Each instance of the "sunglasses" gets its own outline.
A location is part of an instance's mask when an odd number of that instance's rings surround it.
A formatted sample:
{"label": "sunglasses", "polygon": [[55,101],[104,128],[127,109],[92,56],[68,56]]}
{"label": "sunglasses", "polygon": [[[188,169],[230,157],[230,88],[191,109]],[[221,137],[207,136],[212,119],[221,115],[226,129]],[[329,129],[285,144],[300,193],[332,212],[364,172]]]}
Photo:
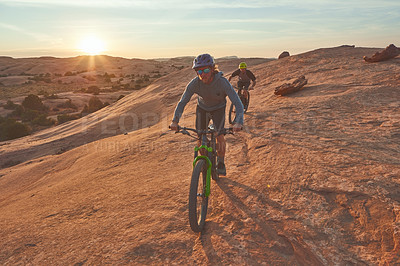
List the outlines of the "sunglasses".
{"label": "sunglasses", "polygon": [[206,74],[210,72],[210,68],[205,68],[207,69],[199,70],[196,71],[198,75],[200,75],[204,73]]}

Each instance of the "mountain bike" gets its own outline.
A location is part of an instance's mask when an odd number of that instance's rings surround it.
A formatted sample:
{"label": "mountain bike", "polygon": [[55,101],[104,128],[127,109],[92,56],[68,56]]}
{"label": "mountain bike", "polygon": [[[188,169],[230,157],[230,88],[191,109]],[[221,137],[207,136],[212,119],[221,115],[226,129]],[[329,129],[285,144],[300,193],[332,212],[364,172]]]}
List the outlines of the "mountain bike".
{"label": "mountain bike", "polygon": [[[211,191],[211,178],[216,181],[220,179],[217,170],[216,160],[217,156],[216,145],[216,133],[225,134],[233,134],[233,128],[224,128],[222,132],[215,129],[214,125],[210,125],[207,130],[198,130],[191,128],[183,127],[179,127],[177,133],[181,133],[201,141],[201,145],[194,148],[194,154],[193,169],[190,186],[189,195],[189,222],[191,229],[195,232],[201,232],[204,227],[208,205],[208,201]],[[197,133],[197,136],[190,135],[190,131]]]}
{"label": "mountain bike", "polygon": [[[235,86],[234,88],[238,90],[238,92],[237,92],[240,99],[241,100],[244,107],[244,113],[246,113],[249,105],[250,100],[250,96],[249,89],[244,89],[244,87],[241,87],[239,88]],[[229,111],[229,123],[232,124],[233,124],[236,119],[236,108],[232,102]]]}

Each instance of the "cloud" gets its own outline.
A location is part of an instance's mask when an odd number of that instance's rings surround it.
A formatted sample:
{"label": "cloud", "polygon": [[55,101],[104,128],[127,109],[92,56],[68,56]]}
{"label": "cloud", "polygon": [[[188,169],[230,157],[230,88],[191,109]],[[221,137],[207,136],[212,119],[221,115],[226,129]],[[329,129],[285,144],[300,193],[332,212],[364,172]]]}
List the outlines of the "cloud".
{"label": "cloud", "polygon": [[29,31],[14,25],[4,23],[0,22],[0,28],[2,28],[16,32],[32,38],[36,41],[41,42],[45,42],[50,43],[54,45],[58,44],[62,41],[60,39],[56,39],[48,35],[40,33],[34,32]]}
{"label": "cloud", "polygon": [[[248,1],[236,0],[232,1],[224,0],[214,1],[216,0],[204,0],[200,1],[196,0],[112,0],[114,1],[106,0],[84,0],[86,1],[78,0],[0,0],[0,4],[3,4],[16,6],[36,6],[51,7],[60,6],[83,7],[108,8],[131,7],[150,9],[189,9],[222,8],[252,8],[271,7],[280,6],[288,4],[292,5],[299,4],[295,1],[284,1],[277,3],[273,1],[246,0]],[[319,1],[310,1],[314,3]]]}
{"label": "cloud", "polygon": [[400,2],[397,0],[383,0],[379,1],[373,0],[355,0],[351,1],[345,0],[305,0],[301,1],[295,0],[282,0],[278,1],[266,0],[218,0],[220,1],[212,0],[128,0],[76,0],[0,0],[0,4],[12,6],[26,6],[49,7],[65,6],[74,7],[110,8],[119,8],[123,7],[128,8],[159,9],[170,9],[179,10],[183,9],[188,10],[193,9],[228,8],[226,9],[239,8],[247,9],[270,8],[278,8],[282,7],[289,8],[299,8],[307,10],[332,8],[337,9],[344,9],[349,8],[353,9],[376,8],[396,8],[400,7]]}
{"label": "cloud", "polygon": [[[204,0],[200,2],[196,1],[170,0],[112,0],[114,1],[106,0],[84,0],[86,1],[78,0],[0,0],[0,3],[8,5],[18,5],[22,6],[26,5],[31,6],[42,6],[51,7],[60,6],[83,7],[108,8],[131,7],[143,8],[148,9],[170,8],[179,9],[183,8],[214,7],[227,7],[232,6],[227,2],[223,1],[219,3],[215,3],[215,1],[209,0]],[[240,6],[244,6],[242,3]]]}

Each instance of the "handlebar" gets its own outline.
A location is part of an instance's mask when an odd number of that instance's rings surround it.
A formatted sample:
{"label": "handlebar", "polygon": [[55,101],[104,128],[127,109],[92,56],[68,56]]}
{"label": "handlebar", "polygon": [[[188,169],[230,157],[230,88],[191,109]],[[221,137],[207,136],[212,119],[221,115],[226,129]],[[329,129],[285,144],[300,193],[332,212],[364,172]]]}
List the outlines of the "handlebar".
{"label": "handlebar", "polygon": [[216,133],[225,134],[223,135],[230,134],[234,134],[233,128],[232,127],[228,128],[223,128],[222,130],[218,130],[213,127],[210,127],[206,130],[198,130],[193,128],[185,127],[178,126],[178,131],[174,132],[177,133],[183,133],[181,134],[192,136],[189,131],[191,131],[198,134],[199,135]]}

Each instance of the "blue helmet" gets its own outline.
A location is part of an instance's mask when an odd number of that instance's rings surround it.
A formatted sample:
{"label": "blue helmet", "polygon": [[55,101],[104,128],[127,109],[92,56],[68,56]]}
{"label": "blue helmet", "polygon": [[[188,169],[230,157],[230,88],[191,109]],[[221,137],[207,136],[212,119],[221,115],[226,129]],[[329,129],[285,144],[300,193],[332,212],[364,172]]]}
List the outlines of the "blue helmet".
{"label": "blue helmet", "polygon": [[214,66],[215,64],[215,62],[212,56],[208,54],[201,54],[196,57],[193,62],[193,69],[206,66]]}

